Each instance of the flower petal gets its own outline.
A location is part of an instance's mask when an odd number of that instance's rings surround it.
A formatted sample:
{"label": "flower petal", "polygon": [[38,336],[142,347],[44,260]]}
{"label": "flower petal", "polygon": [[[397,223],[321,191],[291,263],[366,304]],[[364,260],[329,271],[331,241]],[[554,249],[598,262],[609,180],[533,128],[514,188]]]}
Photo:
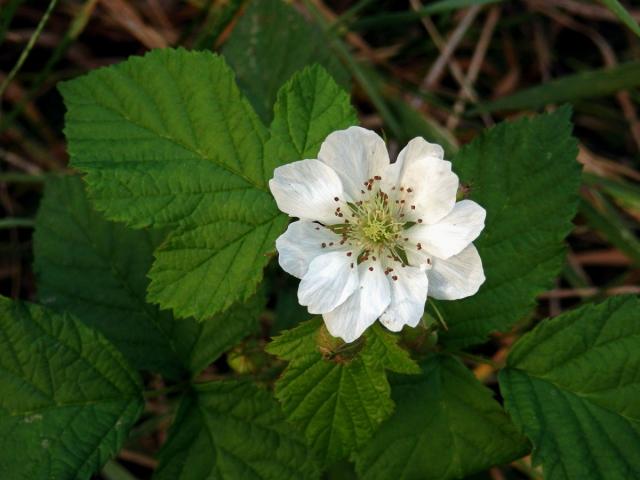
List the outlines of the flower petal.
{"label": "flower petal", "polygon": [[358,272],[360,280],[359,286],[349,298],[335,309],[323,315],[326,326],[331,335],[342,338],[346,342],[352,342],[361,336],[364,331],[378,319],[390,303],[390,284],[379,261],[374,262],[370,261],[361,263],[358,267]]}
{"label": "flower petal", "polygon": [[300,304],[308,307],[308,311],[312,314],[322,314],[333,310],[350,296],[358,286],[358,269],[353,267],[353,260],[342,251],[336,251],[321,255],[312,260],[306,273],[301,280],[298,290],[298,299]]}
{"label": "flower petal", "polygon": [[457,175],[451,171],[451,163],[442,159],[443,153],[440,146],[426,142],[423,138],[415,138],[402,150],[396,162],[390,166],[383,175],[382,187],[385,192],[391,195],[394,200],[403,201],[405,220],[428,224],[435,223],[451,212],[455,204],[459,181]]}
{"label": "flower petal", "polygon": [[428,285],[428,280],[427,275],[423,269],[408,266],[403,268],[395,268],[388,276],[391,280],[391,301],[389,306],[381,316],[380,321],[385,327],[392,331],[397,332],[401,331],[404,325],[408,325],[413,328],[418,324],[424,312],[424,308],[427,297]]}
{"label": "flower petal", "polygon": [[396,163],[402,166],[408,159],[430,157],[442,160],[444,157],[444,150],[440,145],[426,141],[423,137],[415,137],[405,146],[399,154]]}
{"label": "flower petal", "polygon": [[389,164],[388,152],[384,141],[375,132],[355,126],[347,129],[331,133],[325,140],[321,146],[318,158],[337,172],[347,193],[355,200],[361,197],[361,190],[366,190],[363,183],[383,173]]}
{"label": "flower petal", "polygon": [[476,239],[484,227],[486,212],[481,206],[470,200],[462,200],[456,204],[449,214],[437,223],[428,225],[416,224],[405,232],[412,246],[420,245],[423,250],[441,259],[446,259],[461,252],[467,246]]}
{"label": "flower petal", "polygon": [[[274,176],[269,182],[269,186],[280,210],[294,217],[311,220],[316,220],[328,224],[339,223],[335,208],[350,200],[345,197],[341,181],[335,171],[318,160],[308,159],[290,163],[274,169]],[[337,203],[334,198],[340,199]]]}
{"label": "flower petal", "polygon": [[433,258],[433,268],[427,272],[429,280],[429,296],[437,299],[448,300],[454,300],[464,298],[475,294],[479,289],[485,280],[481,259],[474,245],[470,244],[460,253],[450,258],[445,260],[437,258]]}
{"label": "flower petal", "polygon": [[304,220],[300,220],[290,224],[287,230],[276,241],[276,247],[279,254],[278,258],[280,266],[288,273],[298,278],[302,278],[306,273],[312,260],[318,256],[337,249],[347,250],[340,245],[341,237],[327,228],[315,223]]}

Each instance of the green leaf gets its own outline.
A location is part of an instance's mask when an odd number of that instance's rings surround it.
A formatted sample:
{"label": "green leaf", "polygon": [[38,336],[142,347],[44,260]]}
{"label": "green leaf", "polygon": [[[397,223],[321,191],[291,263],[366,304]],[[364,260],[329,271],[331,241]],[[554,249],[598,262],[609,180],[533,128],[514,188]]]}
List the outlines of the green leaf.
{"label": "green leaf", "polygon": [[458,359],[445,355],[433,355],[422,366],[422,373],[418,376],[399,376],[393,380],[393,398],[396,403],[396,413],[384,423],[364,449],[356,455],[356,468],[362,479],[411,479],[415,478],[441,480],[462,478],[495,465],[509,462],[526,454],[528,450],[528,442],[522,437],[493,397],[493,393],[478,382],[470,371]]}
{"label": "green leaf", "polygon": [[366,349],[364,353],[379,362],[385,368],[396,373],[411,374],[416,374],[420,373],[420,369],[416,362],[411,358],[408,351],[398,346],[398,336],[389,331],[376,322],[373,326],[368,329],[366,335]]}
{"label": "green leaf", "polygon": [[0,478],[16,480],[67,478],[87,479],[118,451],[130,428],[142,411],[143,405],[139,378],[116,349],[99,334],[68,315],[61,315],[31,304],[16,302],[0,297],[0,441]]}
{"label": "green leaf", "polygon": [[505,331],[532,311],[538,294],[551,287],[553,280],[562,269],[565,252],[563,240],[571,230],[578,203],[577,191],[580,183],[580,166],[576,160],[577,152],[576,140],[571,137],[570,109],[562,108],[553,113],[503,123],[489,130],[460,151],[454,161],[454,169],[460,177],[461,184],[469,190],[469,196],[487,210],[486,227],[475,243],[481,256],[487,280],[476,295],[460,301],[437,303],[449,327],[448,331],[442,332],[441,339],[451,347],[461,347],[483,342],[491,331]]}
{"label": "green leaf", "polygon": [[262,296],[258,295],[245,305],[237,305],[205,322],[197,322],[193,319],[174,319],[171,314],[145,302],[145,297],[148,280],[146,276],[152,261],[152,252],[165,236],[162,231],[129,229],[120,224],[107,221],[90,206],[80,177],[49,177],[37,217],[34,239],[35,268],[38,278],[38,296],[43,303],[56,309],[72,313],[89,326],[98,329],[123,352],[133,365],[140,369],[158,371],[173,378],[187,373],[196,374],[225,351],[258,328],[258,316],[264,304]]}
{"label": "green leaf", "polygon": [[500,374],[500,384],[506,407],[514,420],[534,444],[534,463],[542,463],[546,480],[620,480],[640,477],[640,303],[636,296],[612,297],[598,306],[589,305],[545,321],[518,341],[509,355],[506,368]]}
{"label": "green leaf", "polygon": [[[313,25],[308,23],[298,12],[281,0],[262,0],[255,2],[251,2],[223,50],[223,54],[236,73],[239,86],[246,95],[263,121],[267,123],[272,119],[272,108],[275,102],[280,88],[295,72],[315,63],[322,65],[343,88],[349,88],[349,75],[328,47],[328,43],[321,32]],[[274,28],[274,24],[285,26],[287,28]]]}
{"label": "green leaf", "polygon": [[637,22],[633,17],[618,0],[599,0],[610,10],[631,30],[637,35],[640,36],[640,27]]}
{"label": "green leaf", "polygon": [[572,102],[577,100],[611,95],[621,90],[637,87],[640,83],[640,62],[629,62],[614,67],[577,73],[572,75],[568,75],[496,100],[491,102],[479,105],[472,113],[491,112],[505,110],[537,109],[549,104],[555,103]]}
{"label": "green leaf", "polygon": [[270,127],[271,136],[265,147],[265,162],[267,170],[271,171],[278,166],[292,161],[316,157],[322,143],[329,134],[336,130],[347,128],[357,123],[357,115],[350,103],[350,97],[334,81],[324,69],[318,66],[307,68],[296,74],[280,89],[274,109],[274,119]]}
{"label": "green leaf", "polygon": [[171,225],[175,229],[156,254],[157,259],[150,273],[149,298],[182,317],[194,316],[199,319],[210,316],[253,294],[260,279],[274,241],[286,224],[286,218],[279,213],[265,184],[270,173],[265,172],[262,160],[267,131],[236,87],[232,73],[221,58],[210,53],[166,49],[156,50],[114,66],[96,70],[84,76],[62,84],[61,88],[68,110],[65,129],[73,166],[86,173],[89,190],[97,208],[113,220],[124,221],[135,227]]}
{"label": "green leaf", "polygon": [[[90,195],[96,207],[112,220],[122,221],[134,227],[171,227],[169,237],[155,252],[156,259],[149,273],[148,298],[180,317],[207,318],[254,294],[273,249],[274,240],[285,228],[289,218],[279,212],[266,184],[274,161],[263,154],[268,132],[237,88],[231,71],[221,58],[210,53],[165,49],[152,51],[143,57],[134,57],[116,66],[100,69],[60,86],[68,109],[65,128],[73,166],[85,173]],[[313,126],[313,132],[330,131],[343,126],[346,121],[333,115],[316,121],[337,122]],[[309,125],[299,125],[293,138],[299,138]],[[333,99],[339,103],[346,101],[343,95]],[[341,110],[351,115],[348,107]]]}
{"label": "green leaf", "polygon": [[324,327],[320,318],[316,318],[282,334],[266,346],[268,352],[291,362],[276,384],[276,396],[280,401],[289,420],[303,429],[308,440],[326,465],[334,463],[360,447],[369,439],[381,422],[391,414],[394,406],[390,396],[390,389],[384,369],[407,373],[419,371],[405,351],[395,344],[396,337],[376,329],[369,329],[363,340],[350,344],[345,344],[330,336]]}
{"label": "green leaf", "polygon": [[183,398],[167,442],[160,453],[160,464],[154,476],[156,480],[226,479],[233,480],[239,479],[292,480],[318,478],[317,468],[301,436],[287,425],[278,404],[268,393],[247,382],[227,381],[218,381],[194,386],[194,391]]}

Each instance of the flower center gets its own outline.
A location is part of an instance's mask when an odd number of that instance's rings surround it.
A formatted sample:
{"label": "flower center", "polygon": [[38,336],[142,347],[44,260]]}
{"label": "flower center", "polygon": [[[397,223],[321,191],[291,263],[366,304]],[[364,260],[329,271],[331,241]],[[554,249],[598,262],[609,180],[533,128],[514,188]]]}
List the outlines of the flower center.
{"label": "flower center", "polygon": [[356,218],[356,223],[352,229],[352,238],[358,240],[365,245],[373,248],[384,246],[388,246],[396,241],[402,228],[403,223],[397,221],[394,207],[389,205],[388,196],[382,192],[379,192],[367,200],[356,204],[352,208]]}

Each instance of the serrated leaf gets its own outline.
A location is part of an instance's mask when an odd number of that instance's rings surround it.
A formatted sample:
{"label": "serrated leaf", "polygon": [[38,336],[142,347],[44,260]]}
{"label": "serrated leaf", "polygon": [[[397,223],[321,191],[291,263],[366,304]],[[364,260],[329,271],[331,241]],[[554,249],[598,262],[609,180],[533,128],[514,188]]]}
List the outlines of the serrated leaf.
{"label": "serrated leaf", "polygon": [[90,206],[80,177],[49,177],[37,217],[34,239],[35,268],[38,278],[38,297],[46,305],[75,315],[86,324],[100,331],[123,352],[133,365],[140,369],[158,371],[171,377],[190,373],[196,374],[226,350],[257,329],[258,317],[264,303],[262,296],[258,295],[247,304],[237,305],[205,322],[198,322],[193,319],[174,319],[171,314],[145,302],[147,274],[152,261],[152,253],[165,235],[163,231],[129,229],[120,224],[107,221]]}
{"label": "serrated leaf", "polygon": [[366,336],[367,348],[366,353],[377,360],[384,368],[397,373],[412,374],[417,374],[421,371],[418,365],[410,356],[409,352],[397,345],[398,337],[384,328],[377,322],[367,330]]}
{"label": "serrated leaf", "polygon": [[367,445],[356,456],[356,468],[362,479],[431,479],[438,480],[457,479],[518,458],[527,452],[528,445],[493,397],[493,393],[479,383],[468,369],[455,358],[444,355],[434,355],[423,364],[421,375],[397,377],[393,382],[393,398],[396,403],[396,413],[385,422]]}
{"label": "serrated leaf", "polygon": [[221,58],[208,52],[165,49],[152,51],[143,57],[134,57],[118,65],[97,70],[60,86],[68,109],[65,131],[73,166],[85,173],[93,203],[110,219],[125,222],[134,227],[171,227],[169,237],[155,253],[156,260],[149,274],[148,298],[182,317],[207,318],[252,295],[262,277],[262,270],[269,260],[275,239],[285,228],[288,218],[279,212],[266,186],[272,172],[265,168],[264,145],[269,134],[235,84],[233,74]]}
{"label": "serrated leaf", "polygon": [[296,74],[280,89],[274,109],[275,115],[270,127],[271,136],[265,147],[266,167],[271,171],[278,166],[291,161],[316,157],[322,143],[329,134],[336,130],[347,128],[357,123],[357,115],[350,103],[350,98],[335,82],[323,68],[315,66],[307,68]]}
{"label": "serrated leaf", "polygon": [[500,374],[500,384],[507,410],[534,445],[534,463],[542,463],[546,480],[620,480],[640,477],[640,361],[640,302],[636,296],[612,297],[598,306],[589,305],[545,321],[519,340],[509,355],[506,368]]}
{"label": "serrated leaf", "polygon": [[454,169],[470,192],[469,198],[476,201],[487,210],[486,227],[478,239],[474,242],[480,254],[487,280],[476,295],[460,301],[437,303],[449,327],[440,337],[450,347],[461,347],[483,342],[491,331],[506,331],[516,322],[532,312],[538,294],[551,287],[554,279],[564,264],[565,249],[563,241],[572,228],[571,221],[576,214],[580,179],[580,165],[576,162],[577,148],[575,139],[571,137],[570,108],[562,108],[553,113],[503,123],[487,131],[460,151],[454,161]]}
{"label": "serrated leaf", "polygon": [[36,305],[15,302],[0,296],[0,432],[0,479],[31,480],[58,478],[87,479],[118,451],[130,428],[142,411],[143,403],[139,378],[116,349],[98,333],[90,329],[71,316],[57,314]]}
{"label": "serrated leaf", "polygon": [[285,422],[279,406],[269,393],[247,382],[227,381],[218,381],[194,386],[194,391],[183,398],[168,440],[160,454],[160,464],[154,476],[156,480],[189,480],[194,479],[223,480],[250,479],[293,480],[318,478],[317,468],[301,436],[290,428]]}
{"label": "serrated leaf", "polygon": [[[410,371],[415,369],[415,365],[401,348],[380,333],[367,332],[362,344],[331,344],[333,340],[322,326],[322,319],[316,318],[282,334],[267,345],[267,351],[290,362],[276,385],[276,396],[280,401],[289,421],[303,429],[306,437],[324,463],[328,465],[343,458],[366,442],[383,420],[391,414],[394,406],[390,396],[390,389],[385,370]],[[337,350],[328,352],[333,345]],[[324,355],[319,352],[325,347]]]}
{"label": "serrated leaf", "polygon": [[[133,227],[180,225],[156,254],[157,259],[150,274],[149,298],[182,317],[194,316],[200,320],[227,308],[235,301],[247,298],[254,293],[268,259],[265,255],[286,223],[266,188],[266,174],[262,161],[267,131],[236,87],[232,73],[221,58],[210,53],[165,49],[151,52],[111,67],[99,69],[60,86],[68,109],[65,129],[73,166],[84,172],[96,207],[111,219],[128,222]],[[240,253],[245,248],[250,255]]]}
{"label": "serrated leaf", "polygon": [[[233,31],[232,35],[223,49],[223,54],[236,73],[239,85],[250,101],[261,118],[267,123],[272,119],[272,108],[276,100],[280,87],[297,71],[316,63],[322,65],[342,87],[348,88],[349,74],[329,48],[322,32],[316,27],[308,22],[293,8],[280,0],[261,0],[250,4]],[[273,24],[286,25],[286,28],[274,28]]]}

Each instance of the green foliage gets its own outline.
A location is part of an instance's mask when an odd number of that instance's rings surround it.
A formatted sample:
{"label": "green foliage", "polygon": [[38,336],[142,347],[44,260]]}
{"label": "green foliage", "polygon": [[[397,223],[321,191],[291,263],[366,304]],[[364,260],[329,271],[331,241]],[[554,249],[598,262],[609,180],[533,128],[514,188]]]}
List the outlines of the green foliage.
{"label": "green foliage", "polygon": [[352,344],[345,344],[331,337],[323,326],[320,317],[304,323],[274,339],[267,347],[268,352],[290,362],[282,376],[276,384],[276,394],[289,421],[302,428],[307,438],[326,466],[345,457],[365,443],[384,419],[392,413],[394,405],[390,397],[390,387],[386,377],[385,369],[402,373],[417,373],[419,369],[406,352],[396,344],[396,337],[377,326],[369,329],[363,339]]}
{"label": "green foliage", "polygon": [[118,451],[131,426],[142,411],[141,387],[137,374],[129,367],[120,353],[99,334],[70,316],[57,314],[34,305],[16,302],[0,297],[0,454],[0,478],[15,480],[31,480],[61,478],[89,479],[106,461]]}
{"label": "green foliage", "polygon": [[174,319],[171,313],[144,302],[148,281],[146,274],[152,262],[152,253],[164,236],[162,231],[129,229],[120,224],[107,221],[91,207],[79,177],[52,177],[47,180],[45,192],[36,221],[34,243],[35,269],[38,274],[38,295],[43,303],[56,309],[72,313],[89,326],[96,328],[118,347],[137,368],[161,372],[171,378],[190,373],[195,374],[244,337],[258,329],[258,319],[264,300],[259,294],[246,305],[238,305],[204,322],[197,322],[193,319]]}
{"label": "green foliage", "polygon": [[323,34],[317,27],[307,22],[298,12],[281,0],[259,0],[251,3],[235,28],[233,34],[223,49],[223,54],[236,73],[239,86],[253,105],[260,118],[267,124],[272,118],[272,108],[276,100],[280,87],[296,72],[313,63],[322,65],[341,86],[348,89],[349,79],[348,73],[329,49]]}
{"label": "green foliage", "polygon": [[543,464],[546,480],[582,479],[587,480],[620,480],[640,477],[640,358],[640,302],[637,297],[623,296],[612,298],[597,306],[586,306],[544,322],[519,340],[509,355],[506,369],[500,373],[500,383],[507,410],[534,445],[534,462]]}
{"label": "green foliage", "polygon": [[[156,259],[150,271],[148,298],[182,317],[194,316],[199,320],[224,310],[236,301],[248,299],[254,292],[272,252],[275,239],[289,220],[279,212],[266,186],[274,161],[264,155],[268,132],[237,88],[232,73],[221,58],[210,53],[167,49],[154,51],[112,67],[97,70],[60,86],[67,106],[66,131],[73,166],[85,173],[90,193],[96,207],[111,219],[125,222],[133,227],[171,227],[167,240],[155,252]],[[354,119],[345,95],[332,98],[347,117],[339,118],[335,114],[319,119],[313,125],[313,132],[330,131],[347,126]],[[320,69],[299,77],[309,81],[320,78],[310,86],[324,85],[326,91],[337,92]],[[291,138],[300,138],[308,125],[299,125]]]}
{"label": "green foliage", "polygon": [[183,398],[168,440],[160,454],[160,465],[154,476],[156,480],[226,479],[233,480],[238,479],[293,480],[318,478],[317,468],[305,445],[303,437],[292,430],[286,423],[277,403],[270,394],[247,382],[227,381],[218,381],[194,386],[194,390]]}
{"label": "green foliage", "polygon": [[462,478],[495,465],[510,462],[526,454],[529,445],[493,398],[493,393],[478,382],[470,371],[461,363],[452,357],[444,355],[433,355],[423,363],[421,376],[397,376],[393,382],[393,398],[396,403],[396,413],[387,420],[361,452],[357,453],[357,469],[362,479],[411,479],[415,478],[441,480]]}
{"label": "green foliage", "polygon": [[610,10],[631,30],[637,35],[640,36],[640,27],[638,23],[630,13],[625,8],[618,0],[599,0]]}
{"label": "green foliage", "polygon": [[356,113],[350,103],[350,98],[320,66],[307,68],[296,74],[280,89],[274,109],[274,118],[270,128],[271,136],[265,147],[265,163],[267,171],[271,171],[278,166],[300,159],[315,158],[324,139],[335,130],[348,127],[357,123]]}
{"label": "green foliage", "polygon": [[469,189],[469,196],[487,210],[486,227],[475,243],[481,256],[487,280],[476,295],[460,301],[437,303],[450,329],[441,334],[444,342],[453,347],[461,347],[484,341],[490,332],[506,330],[533,310],[537,295],[552,285],[553,280],[563,266],[565,251],[562,241],[572,228],[571,220],[575,216],[578,200],[577,190],[580,183],[580,167],[576,160],[577,151],[576,142],[571,136],[570,109],[562,108],[554,113],[503,123],[491,129],[460,150],[454,161],[454,169],[460,177],[461,184]]}
{"label": "green foliage", "polygon": [[596,97],[608,96],[625,89],[637,87],[640,83],[640,62],[635,61],[599,70],[586,71],[562,77],[487,103],[481,104],[475,111],[480,112],[491,112],[505,110],[538,109],[553,103],[571,102]]}

